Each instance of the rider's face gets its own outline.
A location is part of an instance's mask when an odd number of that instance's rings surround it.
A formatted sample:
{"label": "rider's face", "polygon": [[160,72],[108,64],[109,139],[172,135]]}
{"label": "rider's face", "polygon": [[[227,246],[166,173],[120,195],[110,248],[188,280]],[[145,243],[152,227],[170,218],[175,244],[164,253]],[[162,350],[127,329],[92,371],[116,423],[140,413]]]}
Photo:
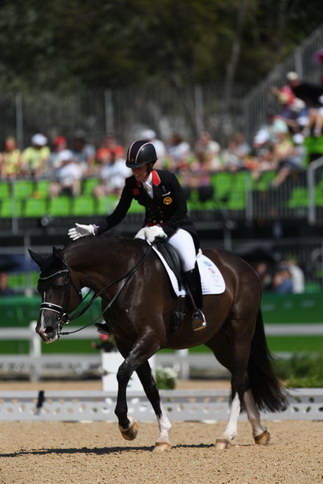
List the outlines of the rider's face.
{"label": "rider's face", "polygon": [[148,166],[144,165],[143,166],[135,168],[132,168],[132,172],[136,180],[140,182],[146,181],[146,180],[148,177],[147,167]]}

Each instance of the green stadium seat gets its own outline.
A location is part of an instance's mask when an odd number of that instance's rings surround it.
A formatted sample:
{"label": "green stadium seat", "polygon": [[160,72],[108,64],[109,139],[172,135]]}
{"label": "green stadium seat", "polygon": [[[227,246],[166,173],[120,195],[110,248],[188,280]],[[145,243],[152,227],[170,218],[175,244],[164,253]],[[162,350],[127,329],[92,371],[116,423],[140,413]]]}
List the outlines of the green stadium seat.
{"label": "green stadium seat", "polygon": [[129,214],[134,214],[141,213],[145,212],[145,208],[137,202],[138,201],[133,200],[131,205],[128,211]]}
{"label": "green stadium seat", "polygon": [[197,190],[192,190],[189,198],[187,201],[188,210],[190,211],[197,210],[201,210],[203,205],[202,204],[199,199],[198,192]]}
{"label": "green stadium seat", "polygon": [[52,198],[49,200],[48,209],[48,214],[54,216],[69,216],[71,213],[71,200],[69,197],[65,196],[60,196],[58,197]]}
{"label": "green stadium seat", "polygon": [[246,206],[246,196],[245,192],[242,192],[235,191],[231,192],[230,197],[227,204],[227,208],[230,210],[244,210]]}
{"label": "green stadium seat", "polygon": [[270,188],[271,184],[271,183],[276,176],[276,172],[273,170],[268,170],[270,171],[263,172],[260,176],[258,180],[253,180],[253,189],[255,190],[262,191],[266,191]]}
{"label": "green stadium seat", "polygon": [[31,197],[34,191],[34,182],[29,180],[16,180],[13,185],[13,197],[18,200],[22,200]]}
{"label": "green stadium seat", "polygon": [[235,173],[233,176],[233,188],[235,192],[246,192],[246,190],[251,189],[252,183],[251,177],[251,173],[247,171],[242,171]]}
{"label": "green stadium seat", "polygon": [[88,196],[93,195],[93,192],[94,188],[100,184],[100,180],[97,178],[88,178],[83,181],[82,190],[82,195]]}
{"label": "green stadium seat", "polygon": [[0,203],[0,217],[4,218],[15,217],[21,217],[22,215],[22,202],[18,200],[8,199],[6,199],[1,202]]}
{"label": "green stadium seat", "polygon": [[27,278],[26,273],[9,273],[8,276],[8,284],[10,288],[17,290],[25,289],[27,284]]}
{"label": "green stadium seat", "polygon": [[295,188],[294,188],[291,194],[291,196],[287,203],[288,208],[298,208],[307,207],[309,202],[307,188],[305,187],[297,187]]}
{"label": "green stadium seat", "polygon": [[320,154],[323,155],[323,136],[317,137],[311,136],[309,136],[305,138],[304,142],[304,146],[306,150],[307,155],[306,156],[306,164],[308,164],[311,160],[311,155],[316,155]]}
{"label": "green stadium seat", "polygon": [[95,208],[95,202],[93,197],[83,195],[85,196],[79,196],[74,199],[72,203],[72,209],[71,214],[77,216],[93,215],[96,213]]}
{"label": "green stadium seat", "polygon": [[0,200],[5,199],[10,197],[10,187],[8,182],[6,182],[2,181],[1,183],[0,181]]}
{"label": "green stadium seat", "polygon": [[318,206],[323,206],[323,186],[321,187],[316,187],[315,190],[315,204]]}
{"label": "green stadium seat", "polygon": [[233,177],[231,173],[229,172],[221,172],[211,175],[210,181],[214,188],[214,195],[215,199],[218,199],[228,195],[232,189],[233,185]]}
{"label": "green stadium seat", "polygon": [[27,217],[41,217],[47,214],[47,200],[45,199],[33,198],[29,198],[25,201],[24,216]]}
{"label": "green stadium seat", "polygon": [[49,188],[50,182],[47,180],[39,180],[38,182],[37,180],[35,187],[34,196],[38,198],[47,198],[49,195]]}
{"label": "green stadium seat", "polygon": [[96,213],[100,215],[106,215],[112,212],[116,206],[119,200],[119,196],[110,194],[101,198],[97,199],[96,206]]}

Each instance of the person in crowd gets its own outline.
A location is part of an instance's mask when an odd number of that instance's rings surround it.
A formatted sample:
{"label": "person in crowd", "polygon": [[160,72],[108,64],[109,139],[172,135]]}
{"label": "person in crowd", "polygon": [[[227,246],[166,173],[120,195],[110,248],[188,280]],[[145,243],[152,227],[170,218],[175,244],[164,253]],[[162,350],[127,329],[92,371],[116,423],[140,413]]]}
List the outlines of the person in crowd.
{"label": "person in crowd", "polygon": [[251,151],[249,145],[245,141],[243,136],[239,133],[235,133],[231,138],[228,143],[227,149],[224,149],[222,153],[223,163],[223,169],[233,172],[248,169],[248,163],[250,151]]}
{"label": "person in crowd", "polygon": [[11,296],[15,294],[14,290],[9,286],[9,282],[8,274],[4,272],[1,272],[0,275],[0,297],[4,297]]}
{"label": "person in crowd", "polygon": [[55,197],[61,195],[73,196],[74,197],[80,194],[81,181],[83,174],[83,167],[79,163],[75,161],[73,153],[71,150],[63,150],[58,156],[56,162],[56,180],[50,184],[50,196]]}
{"label": "person in crowd", "polygon": [[4,151],[0,153],[0,177],[3,178],[14,179],[20,175],[21,167],[21,151],[17,148],[16,139],[10,136],[5,139],[4,146]]}
{"label": "person in crowd", "polygon": [[307,133],[305,134],[311,135],[311,134],[316,137],[319,137],[323,135],[323,95],[318,98],[320,99],[319,100],[320,106],[315,108],[310,108],[309,112],[309,116],[307,128]]}
{"label": "person in crowd", "polygon": [[300,294],[304,292],[305,288],[305,278],[304,273],[300,266],[297,263],[296,259],[293,257],[289,257],[286,261],[288,268],[292,278],[293,293],[296,294]]}
{"label": "person in crowd", "polygon": [[284,104],[284,100],[281,101],[282,110],[279,112],[278,117],[284,121],[288,127],[289,132],[293,134],[302,131],[306,132],[308,129],[309,119],[309,115],[310,111],[307,107],[304,101],[296,97],[292,105]]}
{"label": "person in crowd", "polygon": [[177,133],[173,133],[170,139],[167,149],[170,160],[170,170],[180,174],[182,170],[188,170],[190,163],[192,160],[192,151],[190,145],[181,135]]}
{"label": "person in crowd", "polygon": [[50,154],[50,150],[47,144],[47,137],[40,133],[34,134],[31,139],[31,145],[24,149],[22,153],[22,165],[21,169],[24,175],[33,177],[34,178],[38,178],[42,176],[45,170],[47,162],[49,158]]}
{"label": "person in crowd", "polygon": [[272,275],[267,263],[265,261],[261,261],[256,264],[255,269],[260,280],[262,285],[263,290],[270,290],[272,287]]}
{"label": "person in crowd", "polygon": [[317,107],[320,103],[319,99],[323,94],[323,84],[317,84],[304,81],[301,80],[296,72],[289,72],[287,75],[289,85],[292,91],[296,97],[303,100],[308,107]]}
{"label": "person in crowd", "polygon": [[271,90],[274,95],[280,103],[284,103],[287,106],[291,106],[295,103],[296,96],[292,88],[293,84],[294,86],[295,81],[298,81],[298,74],[292,71],[287,73],[286,78],[287,83],[281,87],[279,88],[276,86],[272,86]]}
{"label": "person in crowd", "polygon": [[113,213],[106,217],[105,222],[98,226],[94,224],[87,225],[77,224],[67,232],[71,240],[90,235],[97,235],[109,230],[122,221],[126,215],[134,198],[146,208],[144,225],[136,235],[136,238],[145,239],[152,244],[159,239],[164,239],[171,245],[177,249],[182,259],[186,284],[193,299],[195,308],[192,320],[192,327],[194,331],[201,330],[207,326],[205,317],[202,311],[202,293],[200,275],[196,260],[196,256],[199,249],[199,239],[192,221],[187,212],[186,200],[180,184],[174,174],[165,170],[155,170],[154,166],[157,160],[156,151],[152,143],[145,140],[139,140],[132,143],[127,151],[126,164],[132,171],[133,175],[127,178],[118,204]]}
{"label": "person in crowd", "polygon": [[197,160],[205,166],[207,166],[210,172],[215,172],[222,169],[221,148],[220,144],[216,141],[212,139],[211,135],[207,131],[203,131],[197,141],[194,149]]}
{"label": "person in crowd", "polygon": [[157,156],[156,168],[160,169],[164,168],[167,162],[167,155],[165,143],[157,137],[157,135],[155,131],[151,129],[145,129],[141,134],[141,139],[145,139],[151,142],[155,148]]}
{"label": "person in crowd", "polygon": [[257,157],[259,153],[263,148],[267,149],[271,145],[276,142],[278,133],[288,133],[289,131],[288,127],[285,121],[278,115],[273,111],[271,110],[266,113],[266,121],[257,131],[254,137],[253,142],[253,149]]}
{"label": "person in crowd", "polygon": [[116,345],[114,344],[113,340],[110,335],[101,333],[100,335],[99,333],[99,341],[97,342],[92,342],[91,345],[94,349],[103,351],[104,352],[112,352],[117,351]]}
{"label": "person in crowd", "polygon": [[101,145],[96,152],[96,161],[100,164],[104,164],[109,160],[111,152],[115,154],[118,159],[124,158],[125,151],[123,146],[119,144],[116,139],[115,135],[111,134],[107,134],[104,139]]}
{"label": "person in crowd", "polygon": [[274,147],[274,160],[276,167],[277,175],[272,182],[272,187],[277,187],[283,183],[292,171],[293,172],[298,171],[304,168],[304,163],[306,152],[304,145],[304,136],[299,133],[294,135],[291,140],[288,134],[280,134],[278,140],[278,141]]}
{"label": "person in crowd", "polygon": [[286,263],[280,263],[273,277],[272,286],[274,292],[280,294],[289,294],[293,293],[293,285],[292,276],[288,266]]}
{"label": "person in crowd", "polygon": [[74,134],[72,141],[72,148],[73,158],[75,162],[79,164],[83,172],[87,176],[91,176],[95,171],[95,157],[96,151],[94,146],[86,141],[86,133],[82,130],[77,130]]}
{"label": "person in crowd", "polygon": [[100,171],[100,175],[101,183],[94,188],[93,194],[98,198],[102,197],[109,194],[113,194],[120,195],[124,185],[126,178],[131,175],[131,170],[126,166],[124,158],[119,156],[117,152],[110,150],[107,158],[102,162]]}
{"label": "person in crowd", "polygon": [[45,176],[51,179],[56,177],[57,170],[61,165],[60,155],[63,151],[67,149],[67,141],[65,137],[60,135],[55,137],[52,144],[52,148],[51,153],[47,161],[47,164],[44,175]]}

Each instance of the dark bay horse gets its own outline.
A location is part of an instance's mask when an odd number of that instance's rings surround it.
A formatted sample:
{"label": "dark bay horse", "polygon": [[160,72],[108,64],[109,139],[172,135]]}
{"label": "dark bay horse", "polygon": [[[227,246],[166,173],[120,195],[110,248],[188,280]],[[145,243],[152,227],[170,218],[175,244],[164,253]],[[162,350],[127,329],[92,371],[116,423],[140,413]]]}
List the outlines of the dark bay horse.
{"label": "dark bay horse", "polygon": [[77,308],[81,301],[81,288],[88,287],[101,297],[103,309],[110,306],[104,313],[104,317],[113,333],[119,350],[125,359],[117,372],[118,392],[115,411],[123,438],[131,440],[137,436],[138,425],[127,413],[126,388],[132,373],[136,371],[158,420],[160,433],[155,446],[155,450],[166,450],[171,447],[168,436],[171,425],[161,406],[159,393],[147,360],[161,348],[182,349],[204,344],[210,348],[220,363],[231,372],[232,399],[228,423],[224,432],[216,441],[216,448],[228,448],[237,434],[237,422],[241,408],[245,407],[256,444],[265,445],[269,440],[269,433],[260,420],[260,410],[281,411],[286,407],[286,394],[272,371],[271,358],[266,343],[260,305],[262,291],[260,282],[255,272],[247,263],[224,250],[208,249],[203,251],[218,267],[224,277],[226,288],[224,294],[204,296],[204,307],[208,326],[204,331],[193,332],[191,326],[192,308],[188,302],[184,318],[175,331],[172,323],[178,300],[174,294],[163,266],[156,254],[146,242],[138,239],[103,237],[87,237],[60,249],[53,249],[52,255],[45,257],[30,251],[31,256],[41,269],[38,287],[42,302],[36,331],[45,342],[49,343],[57,340],[71,312]]}

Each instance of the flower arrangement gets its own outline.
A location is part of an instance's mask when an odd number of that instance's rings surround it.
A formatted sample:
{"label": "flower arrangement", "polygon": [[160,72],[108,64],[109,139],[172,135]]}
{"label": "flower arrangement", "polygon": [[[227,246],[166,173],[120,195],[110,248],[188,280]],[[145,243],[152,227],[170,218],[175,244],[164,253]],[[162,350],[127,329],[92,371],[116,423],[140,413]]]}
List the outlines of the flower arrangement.
{"label": "flower arrangement", "polygon": [[176,380],[178,375],[175,369],[171,367],[157,367],[155,371],[155,375],[157,387],[160,389],[174,389],[176,386]]}

